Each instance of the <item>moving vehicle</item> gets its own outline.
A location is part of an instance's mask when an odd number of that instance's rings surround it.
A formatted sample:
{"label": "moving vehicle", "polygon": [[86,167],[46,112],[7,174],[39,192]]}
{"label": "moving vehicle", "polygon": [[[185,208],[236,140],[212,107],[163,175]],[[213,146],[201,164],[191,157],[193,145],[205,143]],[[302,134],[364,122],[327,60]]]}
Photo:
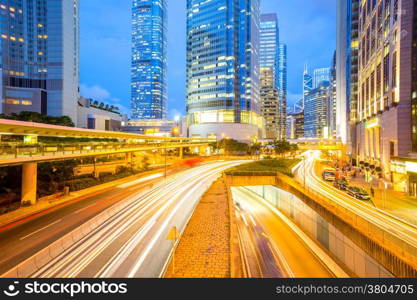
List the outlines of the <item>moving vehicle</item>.
{"label": "moving vehicle", "polygon": [[348,187],[347,190],[348,195],[349,195],[359,200],[370,201],[371,199],[371,198],[368,192],[361,188],[355,187]]}
{"label": "moving vehicle", "polygon": [[336,180],[336,171],[334,170],[329,169],[325,169],[322,174],[323,180],[333,182]]}
{"label": "moving vehicle", "polygon": [[340,190],[345,191],[349,188],[349,185],[347,181],[343,179],[339,180],[335,180],[333,184],[333,186]]}

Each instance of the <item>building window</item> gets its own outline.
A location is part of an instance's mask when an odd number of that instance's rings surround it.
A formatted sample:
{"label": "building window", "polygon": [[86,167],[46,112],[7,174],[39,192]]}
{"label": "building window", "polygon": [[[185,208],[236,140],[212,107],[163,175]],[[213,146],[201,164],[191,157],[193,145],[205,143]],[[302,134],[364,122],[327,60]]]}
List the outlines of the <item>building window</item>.
{"label": "building window", "polygon": [[391,141],[390,144],[390,156],[391,158],[395,156],[395,142]]}
{"label": "building window", "polygon": [[96,122],[95,118],[88,118],[87,123],[87,128],[89,129],[93,129],[93,131],[96,127]]}

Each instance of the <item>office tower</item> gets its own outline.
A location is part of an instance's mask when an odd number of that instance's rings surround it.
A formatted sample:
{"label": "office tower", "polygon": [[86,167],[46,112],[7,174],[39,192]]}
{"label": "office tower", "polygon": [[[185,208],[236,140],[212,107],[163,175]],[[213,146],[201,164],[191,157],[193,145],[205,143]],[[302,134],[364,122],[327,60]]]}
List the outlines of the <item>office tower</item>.
{"label": "office tower", "polygon": [[356,164],[356,129],[358,97],[358,52],[359,42],[358,38],[359,26],[359,0],[337,0],[337,39],[336,62],[336,112],[336,136],[347,146],[347,153],[351,158],[352,163]]}
{"label": "office tower", "polygon": [[304,117],[304,134],[305,138],[312,138],[316,139],[327,138],[329,137],[328,118],[328,102],[329,96],[330,86],[328,82],[324,82],[317,88],[312,90],[307,94],[305,98]]}
{"label": "office tower", "polygon": [[331,69],[329,68],[321,68],[319,69],[315,69],[313,73],[313,87],[314,89],[319,87],[321,83],[326,82],[324,81],[330,82],[331,80]]}
{"label": "office tower", "polygon": [[167,0],[133,0],[132,19],[132,60],[131,83],[131,118],[138,120],[163,120],[167,118]]}
{"label": "office tower", "polygon": [[337,101],[337,96],[336,75],[336,52],[335,52],[332,60],[332,64],[330,78],[330,88],[328,106],[328,113],[329,129],[329,133],[330,137],[336,137],[336,127]]}
{"label": "office tower", "polygon": [[0,111],[6,114],[19,113],[23,111],[29,111],[56,116],[68,116],[77,124],[77,103],[79,96],[79,33],[78,0],[1,0],[0,7],[1,39],[0,44],[0,68],[2,72],[2,79],[1,90],[3,102],[0,106]]}
{"label": "office tower", "polygon": [[308,72],[308,67],[306,63],[304,70],[303,77],[303,97],[301,105],[300,105],[302,109],[304,109],[306,97],[313,89],[313,78]]}
{"label": "office tower", "polygon": [[280,101],[280,138],[283,139],[286,137],[286,126],[285,121],[286,123],[287,110],[286,112],[287,106],[287,46],[283,43],[279,43],[279,56],[278,79],[278,89]]}
{"label": "office tower", "polygon": [[212,1],[200,0],[187,0],[187,111],[190,136],[209,137],[226,137],[244,141],[252,140],[262,136],[263,121],[260,112],[259,23],[259,0],[246,0],[238,1],[216,0]]}
{"label": "office tower", "polygon": [[[412,70],[413,46],[413,27],[415,6],[413,0],[396,0],[394,1],[361,1],[359,12],[359,62],[358,79],[359,95],[356,132],[357,136],[357,148],[359,165],[364,169],[368,178],[380,176],[393,182],[396,189],[412,191],[417,185],[417,168],[409,154],[417,149],[415,142],[417,137],[416,128],[417,113],[413,107],[417,94],[413,89],[412,75],[416,70]],[[402,167],[397,167],[394,162],[398,159],[406,161]],[[409,179],[409,185],[405,184]]]}
{"label": "office tower", "polygon": [[292,139],[290,140],[298,139],[302,139],[304,136],[304,112],[302,111],[300,112],[292,113],[288,114],[287,119],[287,139]]}
{"label": "office tower", "polygon": [[261,100],[261,113],[265,121],[265,131],[267,139],[282,139],[281,134],[281,118],[280,111],[281,113],[280,100],[278,94],[278,88],[274,85],[275,77],[272,68],[268,67],[263,67],[265,68],[261,68],[261,88],[260,92]]}
{"label": "office tower", "polygon": [[279,34],[278,19],[276,14],[262,14],[260,24],[260,49],[259,53],[260,65],[261,68],[269,68],[272,70],[274,79],[274,86],[277,87],[279,86],[279,69],[280,65],[279,58],[280,60],[279,38]]}
{"label": "office tower", "polygon": [[[262,115],[269,120],[266,126],[267,136],[271,136],[271,138],[282,139],[286,138],[286,111],[287,71],[287,52],[286,45],[279,42],[279,34],[278,19],[276,14],[261,14],[260,33],[260,67],[264,70],[268,69],[272,71],[273,81],[273,88],[276,88],[278,92],[278,112],[277,119],[273,121],[270,120],[271,116]],[[261,100],[262,106],[264,101],[262,95],[267,97],[265,106],[268,107],[271,102],[271,88],[269,85],[270,80],[266,78],[262,81],[262,75],[265,74],[269,77],[269,72],[261,73],[261,82],[268,83],[264,88],[261,83]],[[271,126],[270,123],[274,121],[274,128],[276,125],[276,133],[272,134],[270,130]]]}

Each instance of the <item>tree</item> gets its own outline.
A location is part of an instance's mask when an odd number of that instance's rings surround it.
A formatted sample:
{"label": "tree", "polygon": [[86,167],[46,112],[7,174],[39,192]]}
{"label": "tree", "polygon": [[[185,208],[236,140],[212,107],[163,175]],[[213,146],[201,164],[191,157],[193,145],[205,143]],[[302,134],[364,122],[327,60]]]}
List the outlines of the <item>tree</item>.
{"label": "tree", "polygon": [[56,117],[44,115],[36,112],[32,112],[24,111],[20,113],[8,115],[0,114],[0,119],[6,119],[13,120],[30,122],[47,124],[63,126],[70,127],[75,127],[75,125],[71,119],[67,116]]}
{"label": "tree", "polygon": [[250,145],[249,150],[249,154],[251,155],[255,155],[260,153],[261,149],[261,144],[259,143],[252,143],[254,144]]}
{"label": "tree", "polygon": [[276,154],[282,156],[287,153],[291,151],[291,145],[288,141],[284,140],[278,140],[274,142],[275,150]]}

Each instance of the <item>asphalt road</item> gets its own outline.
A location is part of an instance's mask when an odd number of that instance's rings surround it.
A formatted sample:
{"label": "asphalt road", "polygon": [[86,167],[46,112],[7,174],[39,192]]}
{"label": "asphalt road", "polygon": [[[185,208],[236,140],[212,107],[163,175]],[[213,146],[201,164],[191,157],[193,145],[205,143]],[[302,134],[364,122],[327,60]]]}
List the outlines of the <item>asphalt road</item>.
{"label": "asphalt road", "polygon": [[[334,266],[335,262],[326,256],[326,260],[321,258],[315,253],[316,245],[312,246],[312,241],[299,236],[294,228],[295,225],[285,221],[265,204],[264,204],[261,198],[243,187],[232,189],[234,202],[238,205],[235,206],[239,222],[238,223],[239,230],[242,234],[243,244],[246,249],[245,253],[248,254],[248,260],[251,277],[272,278],[330,278],[337,277],[329,265]],[[337,268],[337,275],[341,274],[346,277],[344,272]]]}
{"label": "asphalt road", "polygon": [[[175,226],[182,232],[200,197],[223,170],[235,165],[240,162],[217,162],[206,164],[174,174],[166,179],[160,178],[151,180],[147,182],[122,184],[113,190],[72,205],[63,208],[0,233],[0,239],[3,243],[0,251],[5,250],[7,255],[1,262],[2,271],[6,271],[28,257],[47,246],[67,232],[79,226],[92,217],[118,201],[128,201],[129,205],[106,222],[33,275],[33,277],[73,278],[92,277],[158,277],[164,268],[171,250],[171,242],[165,239],[171,228]],[[150,184],[154,184],[152,188],[148,188]]]}

